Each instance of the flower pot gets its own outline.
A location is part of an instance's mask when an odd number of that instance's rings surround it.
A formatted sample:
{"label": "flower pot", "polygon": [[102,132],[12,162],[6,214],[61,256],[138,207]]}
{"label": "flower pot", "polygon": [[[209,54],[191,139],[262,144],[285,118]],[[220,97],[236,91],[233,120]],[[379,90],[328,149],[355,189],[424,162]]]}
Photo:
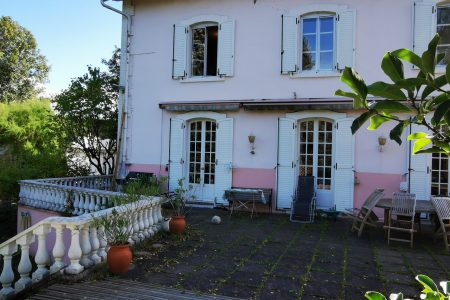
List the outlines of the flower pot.
{"label": "flower pot", "polygon": [[110,271],[115,275],[127,273],[132,260],[132,253],[130,245],[126,243],[126,245],[111,246],[107,254],[107,261]]}
{"label": "flower pot", "polygon": [[169,232],[170,228],[170,222],[171,218],[164,218],[164,221],[162,223],[162,227],[163,231],[168,232]]}
{"label": "flower pot", "polygon": [[169,224],[170,224],[170,232],[175,234],[179,234],[183,233],[186,227],[186,225],[185,216],[172,216],[172,217]]}

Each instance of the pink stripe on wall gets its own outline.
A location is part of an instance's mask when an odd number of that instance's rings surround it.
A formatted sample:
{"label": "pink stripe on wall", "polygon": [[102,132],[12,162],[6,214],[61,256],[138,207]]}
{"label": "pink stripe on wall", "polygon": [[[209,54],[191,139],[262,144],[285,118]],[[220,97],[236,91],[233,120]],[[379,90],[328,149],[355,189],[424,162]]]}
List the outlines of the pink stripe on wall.
{"label": "pink stripe on wall", "polygon": [[232,184],[234,187],[257,188],[271,188],[275,191],[276,185],[276,170],[272,169],[245,168],[233,168],[233,177]]}
{"label": "pink stripe on wall", "polygon": [[153,173],[156,175],[167,176],[168,172],[166,171],[166,167],[165,165],[151,164],[130,164],[132,165],[128,165],[128,171],[139,172]]}
{"label": "pink stripe on wall", "polygon": [[[405,181],[400,174],[369,173],[357,172],[356,176],[360,183],[355,185],[354,202],[354,207],[360,208],[369,195],[377,188],[383,188],[384,190],[385,197],[390,198],[392,195],[392,193],[400,191],[400,182]],[[375,211],[378,216],[383,216],[382,210],[377,208]]]}

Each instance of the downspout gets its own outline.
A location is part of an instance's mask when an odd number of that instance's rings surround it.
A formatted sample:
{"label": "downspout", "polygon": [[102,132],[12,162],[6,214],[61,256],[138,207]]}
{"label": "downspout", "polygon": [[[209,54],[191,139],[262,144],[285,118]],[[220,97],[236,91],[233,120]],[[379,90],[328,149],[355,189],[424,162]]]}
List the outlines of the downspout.
{"label": "downspout", "polygon": [[[116,167],[114,174],[113,186],[115,185],[117,180],[123,179],[125,176],[125,172],[127,133],[128,99],[129,85],[128,81],[129,69],[128,65],[129,63],[129,49],[131,33],[131,15],[106,4],[107,0],[100,0],[100,4],[104,7],[121,15],[126,23],[126,30],[124,33],[123,22],[122,23],[121,52],[120,79],[119,84],[119,100],[118,125],[117,140]],[[122,0],[113,0],[117,2]]]}

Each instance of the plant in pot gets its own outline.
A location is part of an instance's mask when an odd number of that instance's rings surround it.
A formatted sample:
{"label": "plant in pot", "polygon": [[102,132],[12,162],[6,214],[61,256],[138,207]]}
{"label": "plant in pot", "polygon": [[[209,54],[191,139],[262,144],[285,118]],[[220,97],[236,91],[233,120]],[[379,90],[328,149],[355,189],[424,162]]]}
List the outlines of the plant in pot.
{"label": "plant in pot", "polygon": [[185,218],[187,211],[187,202],[195,200],[195,195],[192,194],[193,187],[190,183],[186,188],[184,182],[184,178],[178,179],[178,186],[173,193],[169,196],[169,200],[172,207],[172,216],[169,223],[170,232],[177,234],[180,234],[184,232],[186,228],[186,222]]}

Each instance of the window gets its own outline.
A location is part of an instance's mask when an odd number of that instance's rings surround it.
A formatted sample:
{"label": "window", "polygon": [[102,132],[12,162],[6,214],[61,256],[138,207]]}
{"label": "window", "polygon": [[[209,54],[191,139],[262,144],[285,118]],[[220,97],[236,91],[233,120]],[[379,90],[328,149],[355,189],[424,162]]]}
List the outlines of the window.
{"label": "window", "polygon": [[218,28],[217,24],[210,24],[208,25],[201,25],[193,26],[191,30],[191,76],[216,76],[217,72]]}
{"label": "window", "polygon": [[234,21],[226,17],[209,15],[193,18],[174,25],[173,40],[173,53],[172,78],[175,79],[188,82],[200,81],[221,80],[225,77],[233,76],[234,70],[234,36],[235,28]]}
{"label": "window", "polygon": [[333,71],[335,64],[335,23],[334,25],[335,16],[331,15],[323,15],[319,16],[309,16],[303,17],[301,22],[302,28],[302,51],[301,53],[302,65],[301,71],[313,71],[317,72],[324,71]]}
{"label": "window", "polygon": [[439,43],[437,47],[437,53],[445,53],[445,57],[438,65],[446,65],[449,63],[450,59],[450,6],[437,6],[437,25],[436,32],[440,34],[440,39]]}
{"label": "window", "polygon": [[303,6],[302,8],[282,16],[282,40],[281,63],[281,73],[284,74],[303,76],[330,76],[339,75],[340,71],[344,70],[346,66],[350,67],[354,67],[354,56],[355,48],[354,44],[355,26],[355,10],[345,5],[323,4],[313,4]]}

